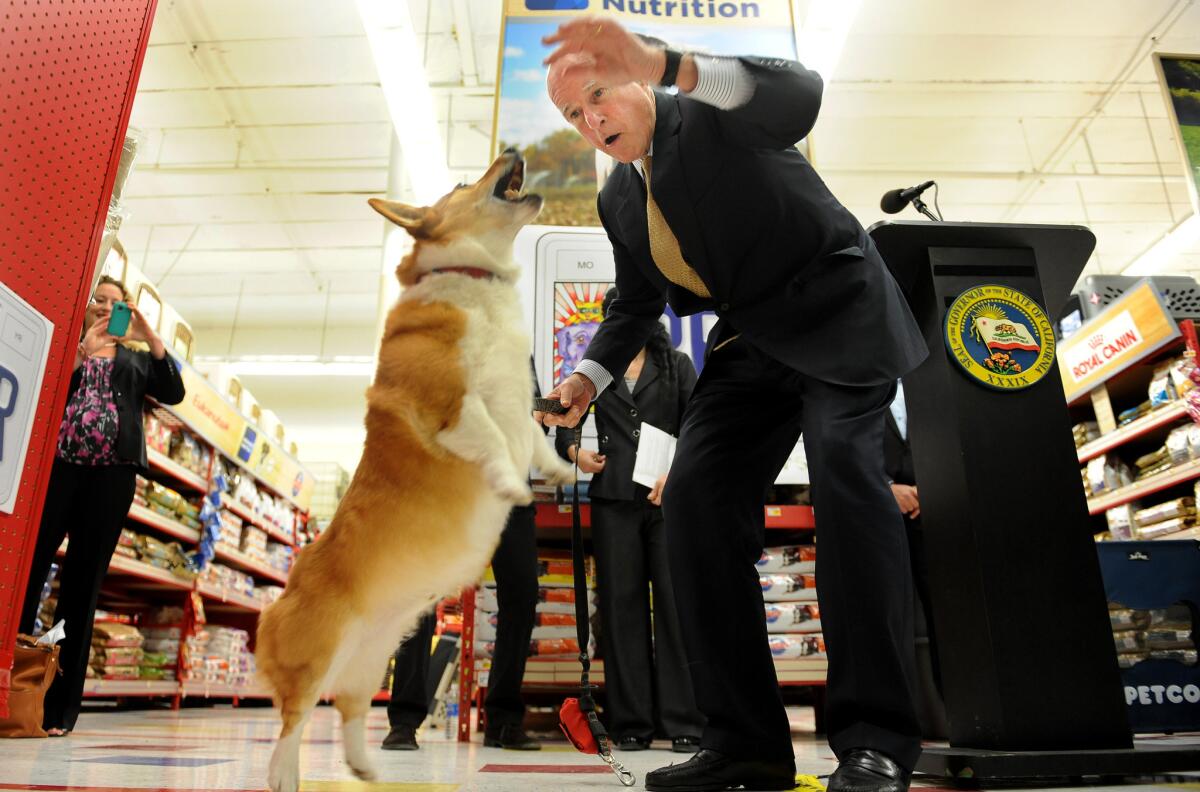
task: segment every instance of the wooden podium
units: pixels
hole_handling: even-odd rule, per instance
[[[1038,342],[1042,356],[1023,350],[1023,375],[989,373],[999,358],[974,366],[981,379],[964,371],[966,353],[948,348],[947,332],[987,330],[986,317],[1000,315],[1010,331],[1027,318],[1019,308],[1027,296],[1048,316],[1056,318],[1096,242],[1090,230],[1075,226],[902,222],[875,224],[869,233],[903,288],[932,354],[904,383],[911,441],[918,486],[951,747],[924,749],[917,771],[960,779],[1131,774],[1200,768],[1200,749],[1135,749],[1128,721],[1097,556],[1057,362],[1047,356],[1054,335],[1026,320],[1013,337]],[[1012,297],[981,303],[964,318],[960,296],[985,293]]]

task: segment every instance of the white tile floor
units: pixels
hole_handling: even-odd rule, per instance
[[[200,709],[84,713],[72,735],[64,739],[0,740],[0,790],[115,792],[122,790],[234,792],[264,789],[267,764],[278,725],[275,713],[270,709],[217,707]],[[416,753],[373,751],[380,781],[372,785],[351,780],[342,759],[335,709],[321,706],[309,723],[302,750],[303,790],[322,792],[345,790],[412,792],[526,792],[537,790],[568,792],[622,789],[595,758],[577,754],[563,741],[550,742],[540,753],[521,753],[485,748],[477,741],[463,746],[441,734],[421,734],[422,749]],[[836,766],[825,742],[811,737],[811,709],[792,710],[798,772],[821,776]],[[638,790],[645,772],[682,758],[665,750],[618,754],[639,777]],[[1117,787],[1124,792],[1153,789],[1200,789],[1200,772]],[[386,711],[378,706],[371,711],[368,724],[370,742],[376,746],[387,732]],[[1107,788],[1088,787],[1089,792]]]

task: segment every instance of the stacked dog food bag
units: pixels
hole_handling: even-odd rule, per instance
[[[825,654],[815,582],[816,547],[811,545],[766,548],[757,565],[764,599],[771,652],[776,660],[792,660],[802,658],[824,658]]]

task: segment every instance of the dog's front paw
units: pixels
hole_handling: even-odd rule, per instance
[[[501,499],[516,505],[527,505],[533,501],[533,494],[527,482],[511,474],[502,474],[494,477],[490,483],[494,491]]]
[[[534,499],[534,494],[531,488],[527,484],[521,483],[519,486],[504,490],[500,492],[501,497],[506,500],[517,506],[525,506],[531,504]]]
[[[542,472],[547,482],[557,486],[567,486],[576,482],[574,466],[563,464],[555,464],[551,470]]]

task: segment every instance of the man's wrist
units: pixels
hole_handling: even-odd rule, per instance
[[[597,386],[589,377],[582,373],[576,372],[576,375],[579,376],[584,388],[588,395],[589,399],[589,403],[595,400],[597,393]]]

